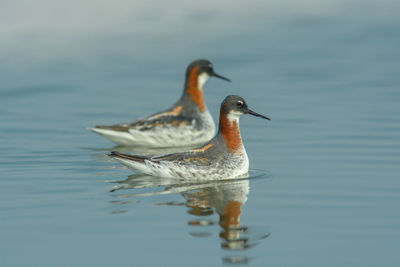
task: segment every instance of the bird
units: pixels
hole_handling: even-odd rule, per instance
[[[210,77],[215,77],[230,82],[231,80],[216,73],[212,64],[209,60],[203,59],[198,59],[190,63],[187,67],[183,92],[181,96],[177,102],[169,108],[132,122],[112,125],[111,126],[99,125],[87,129],[101,135],[119,145],[154,148],[188,146],[196,146],[208,141],[215,135],[215,126],[214,121],[204,101],[203,86]]]
[[[242,141],[239,125],[239,117],[244,114],[248,114],[270,120],[270,118],[252,111],[242,97],[235,95],[229,95],[221,102],[219,121],[219,128],[218,132],[212,139],[201,146],[187,151],[167,154],[159,156],[151,156],[133,155],[112,151],[109,156],[119,161],[130,169],[139,174],[145,174],[153,176],[166,177],[170,178],[174,177],[192,180],[207,180],[239,178],[248,175],[249,167],[249,162],[247,154]]]

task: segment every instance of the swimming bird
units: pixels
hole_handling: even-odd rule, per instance
[[[137,120],[129,123],[118,124],[109,126],[99,125],[88,129],[105,137],[118,145],[131,146],[160,147],[169,147],[198,145],[208,141],[215,135],[215,125],[213,119],[204,102],[203,87],[207,80],[211,77],[216,77],[230,82],[230,80],[216,73],[211,62],[204,59],[200,59],[192,62],[187,68],[183,92],[179,100],[171,107],[165,110]]]
[[[245,101],[242,97],[235,95],[230,95],[225,98],[220,106],[219,131],[210,141],[199,147],[188,151],[150,157],[136,155],[132,155],[116,152],[111,152],[109,156],[119,161],[137,173],[163,177],[178,177],[197,180],[233,178],[241,177],[248,174],[249,166],[249,162],[247,154],[243,145],[239,127],[239,117],[244,114],[248,114],[270,120],[268,117],[257,113],[249,109]]]

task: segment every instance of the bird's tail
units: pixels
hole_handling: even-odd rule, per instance
[[[148,157],[135,155],[131,155],[123,153],[118,152],[116,151],[112,151],[108,156],[119,159],[121,159],[133,161],[144,163],[145,160],[150,158]]]

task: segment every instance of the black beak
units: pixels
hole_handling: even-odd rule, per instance
[[[249,109],[248,112],[248,114],[259,117],[269,120],[271,120],[271,119],[263,115],[257,113]]]
[[[213,76],[229,82],[231,82],[231,80],[218,74],[213,71],[212,70],[211,76]]]

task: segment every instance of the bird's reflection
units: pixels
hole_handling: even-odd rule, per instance
[[[152,196],[164,194],[180,193],[185,199],[184,203],[168,202],[158,204],[171,206],[184,205],[188,208],[188,213],[194,216],[187,222],[191,229],[189,234],[194,237],[202,238],[212,236],[212,226],[218,223],[221,228],[219,235],[221,242],[221,248],[225,250],[236,251],[246,250],[256,245],[260,240],[269,236],[269,232],[265,229],[255,231],[249,226],[241,225],[240,218],[245,204],[247,200],[250,189],[250,180],[247,178],[197,183],[191,183],[180,179],[160,178],[143,175],[130,175],[127,180],[119,181],[114,181],[119,184],[115,186],[109,191],[120,193],[115,195],[116,198],[123,198],[123,201],[117,201],[118,204],[123,203],[131,203],[126,199],[148,196]],[[224,264],[235,263],[247,264],[251,259],[246,256],[233,255],[224,257],[222,260]],[[121,189],[137,189],[132,192],[121,194]],[[213,214],[217,214],[219,218],[217,223],[213,219]],[[157,187],[161,190],[154,191]],[[152,190],[142,190],[147,188]]]
[[[198,190],[186,192],[182,193],[182,194],[186,200],[186,204],[189,208],[189,213],[195,215],[196,219],[189,221],[190,226],[205,226],[212,225],[212,221],[205,219],[215,212],[220,217],[218,222],[221,228],[220,237],[222,242],[220,246],[224,249],[235,250],[241,250],[246,249],[254,245],[254,240],[250,239],[247,233],[249,229],[245,226],[242,226],[240,222],[240,218],[243,206],[247,200],[247,196],[249,192],[249,179],[240,179],[242,180],[223,181]],[[194,236],[203,236],[198,233]]]

